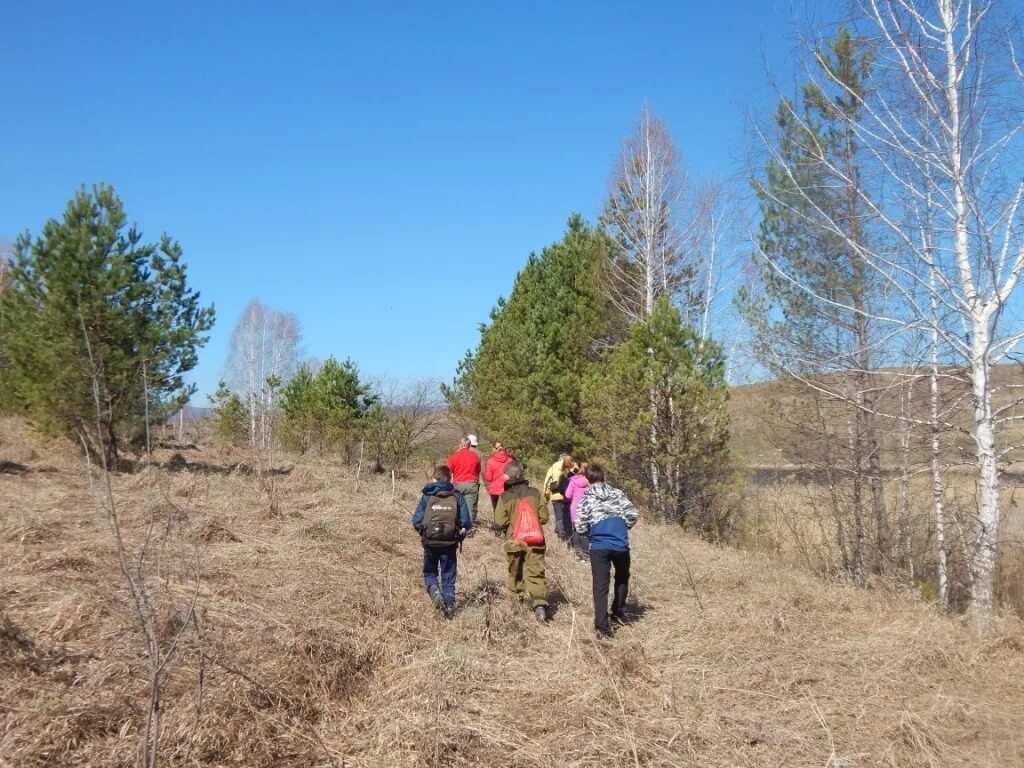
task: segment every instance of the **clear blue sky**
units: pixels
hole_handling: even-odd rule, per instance
[[[557,239],[574,209],[593,221],[606,195],[610,167],[644,100],[667,121],[695,174],[731,175],[740,168],[747,110],[770,109],[774,101],[764,68],[784,67],[792,42],[789,1],[725,0],[717,2],[199,3],[4,2],[0,8],[0,147],[0,241],[41,227],[83,183],[112,182],[148,240],[166,231],[182,242],[193,286],[217,306],[217,324],[193,377],[203,402],[221,374],[228,336],[250,297],[300,316],[309,356],[351,356],[368,375],[449,377],[498,296],[506,293],[529,252]]]

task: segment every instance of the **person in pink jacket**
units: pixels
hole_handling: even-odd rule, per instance
[[[565,500],[569,502],[569,512],[572,533],[571,544],[578,559],[583,560],[588,558],[589,548],[589,537],[576,531],[575,526],[579,504],[589,485],[586,475],[588,462],[580,457],[577,461],[577,471],[570,479],[564,495]]]
[[[498,500],[505,491],[504,478],[504,466],[511,460],[511,456],[507,453],[500,442],[494,442],[494,450],[487,460],[484,473],[484,480],[487,486],[488,493],[492,502],[492,513],[496,507]]]

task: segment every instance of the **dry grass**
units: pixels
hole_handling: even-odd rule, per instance
[[[799,567],[821,576],[844,577],[836,539],[836,525],[832,515],[827,484],[785,475],[773,480],[762,470],[760,478],[751,479],[745,491],[743,524],[735,542],[742,548],[771,555],[774,561]],[[909,483],[907,524],[910,541],[894,541],[894,556],[898,558],[899,573],[886,576],[868,573],[868,578],[878,584],[887,577],[913,582],[924,598],[937,600],[937,555],[929,476],[917,475]],[[969,475],[948,473],[945,487],[946,538],[951,608],[959,611],[966,607],[970,588],[969,562],[972,544],[969,539],[976,499]],[[997,604],[1024,619],[1024,510],[1019,486],[1008,486],[1003,492],[996,580]],[[887,508],[894,514],[898,504],[896,483],[890,483],[886,489]],[[847,511],[845,521],[848,538],[853,524]],[[908,572],[905,553],[913,563],[913,572]],[[868,557],[875,555],[869,540]]]
[[[592,640],[589,570],[556,547],[547,558],[555,619],[545,628],[503,598],[504,559],[496,540],[484,532],[467,542],[460,564],[460,613],[449,623],[432,615],[419,578],[419,543],[407,523],[419,484],[403,480],[392,504],[390,479],[364,479],[358,496],[350,470],[328,462],[299,461],[292,472],[277,478],[279,513],[271,517],[257,479],[244,473],[200,474],[155,470],[115,478],[128,539],[137,543],[151,520],[158,520],[167,542],[155,588],[168,626],[175,626],[192,587],[186,563],[191,541],[202,547],[198,632],[189,632],[166,691],[161,750],[166,765],[223,766],[727,766],[1006,766],[1024,762],[1024,630],[1017,620],[999,620],[981,637],[905,596],[824,583],[761,557],[708,546],[670,529],[641,524],[634,537],[633,607],[639,618],[605,645]],[[27,471],[0,475],[0,766],[133,766],[145,707],[144,657],[104,520],[74,459],[19,456]],[[187,455],[188,463],[233,464],[201,450]],[[58,471],[33,472],[42,463]]]

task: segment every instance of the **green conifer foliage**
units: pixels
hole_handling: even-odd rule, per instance
[[[213,429],[218,438],[227,443],[234,445],[241,445],[248,441],[249,412],[246,403],[221,380],[214,395],[208,398],[213,406]]]
[[[651,316],[632,325],[624,342],[606,351],[602,365],[593,367],[584,384],[583,408],[587,427],[599,457],[608,461],[612,476],[640,498],[650,500],[649,467],[654,461],[663,480],[667,519],[689,522],[706,534],[721,535],[729,524],[728,511],[721,505],[721,486],[729,480],[728,422],[725,360],[719,344],[701,339],[693,328],[683,323],[679,312],[664,296],[656,302]]]
[[[377,401],[369,386],[361,382],[356,364],[349,359],[339,363],[335,358],[331,357],[321,365],[314,377],[308,366],[302,366],[282,390],[280,403],[284,419],[282,435],[286,444],[303,451],[316,447],[321,455],[325,449],[341,447],[347,454]]]
[[[201,307],[198,293],[188,288],[180,244],[165,235],[155,244],[143,244],[140,232],[128,226],[122,203],[111,187],[101,185],[88,192],[82,189],[69,203],[61,220],[49,220],[36,240],[25,234],[16,242],[9,287],[0,297],[0,390],[4,408],[23,414],[42,431],[80,436],[93,454],[115,466],[119,440],[143,432],[146,413],[153,422],[182,406],[195,391],[183,378],[197,364],[197,350],[205,343],[214,319],[213,306]]]
[[[580,383],[597,358],[596,350],[609,334],[612,314],[598,287],[598,272],[605,258],[606,242],[602,234],[586,224],[579,215],[571,216],[564,239],[531,256],[517,276],[509,299],[499,299],[487,324],[482,327],[480,345],[463,359],[454,382],[442,390],[450,405],[467,413],[484,425],[492,436],[533,456],[544,457],[570,447],[583,448],[589,439],[582,428]]]
[[[755,330],[758,358],[778,376],[871,369],[870,351],[879,347],[868,315],[878,302],[878,278],[867,273],[850,243],[867,243],[870,238],[867,216],[857,190],[861,175],[859,152],[849,122],[857,120],[871,71],[871,51],[852,37],[846,28],[841,28],[827,49],[819,52],[817,62],[843,87],[828,95],[812,83],[804,86],[799,103],[783,99],[777,110],[778,145],[760,177],[754,180],[761,216],[758,244],[764,257],[755,263],[763,291],[760,296],[741,294],[740,306]],[[843,229],[839,232],[828,222],[837,222]]]

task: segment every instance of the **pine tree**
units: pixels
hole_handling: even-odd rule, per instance
[[[304,451],[315,445],[321,455],[325,449],[340,446],[347,452],[356,436],[363,427],[378,399],[369,386],[360,381],[357,365],[349,359],[339,362],[331,356],[319,368],[314,377],[308,366],[303,365],[281,390],[280,403],[284,419],[284,440],[289,446]]]
[[[221,380],[214,395],[207,397],[213,407],[213,431],[221,440],[232,445],[239,445],[248,439],[249,413],[245,402]]]
[[[826,50],[817,50],[815,60],[832,86],[829,93],[813,82],[804,86],[799,103],[784,99],[777,110],[778,145],[755,186],[761,208],[759,275],[763,292],[759,300],[747,300],[744,310],[755,329],[758,357],[774,372],[809,384],[812,399],[826,398],[829,407],[844,403],[849,436],[835,434],[834,439],[848,446],[838,457],[840,474],[849,477],[849,521],[835,503],[837,536],[852,575],[862,580],[867,557],[869,529],[873,526],[877,568],[886,567],[891,559],[891,544],[882,479],[880,431],[874,409],[879,386],[874,372],[884,351],[873,319],[882,298],[880,276],[867,268],[858,249],[870,247],[872,236],[862,194],[861,149],[853,126],[859,121],[872,70],[872,51],[842,27]]]
[[[517,446],[535,456],[546,456],[568,448],[586,447],[587,436],[581,427],[580,383],[587,369],[597,360],[596,350],[611,334],[613,312],[599,290],[599,270],[605,259],[605,237],[574,213],[562,240],[531,256],[516,277],[509,299],[499,299],[490,316],[490,323],[482,326],[479,346],[462,360],[455,381],[442,389],[449,404],[467,410],[508,446]]]
[[[720,502],[721,485],[727,480],[729,467],[727,394],[724,354],[714,341],[701,339],[696,330],[684,323],[679,310],[665,296],[656,301],[649,317],[631,326],[625,341],[604,353],[602,365],[593,367],[584,385],[584,416],[598,455],[606,459],[613,474],[639,496],[653,501],[649,467],[655,464],[664,483],[661,490],[665,519],[689,522],[706,534],[720,535],[727,523],[727,512]],[[650,440],[655,425],[656,443]]]
[[[304,454],[315,444],[320,444],[321,427],[316,410],[315,378],[309,366],[303,363],[281,391],[280,406],[283,415],[281,436],[285,446]]]
[[[10,289],[0,296],[0,386],[5,407],[24,415],[42,431],[79,436],[94,455],[115,466],[120,437],[140,434],[148,420],[158,419],[182,406],[195,391],[183,378],[197,364],[197,353],[214,321],[214,308],[200,306],[198,293],[188,288],[180,244],[164,234],[157,244],[143,244],[141,233],[128,225],[121,201],[110,186],[99,185],[90,193],[82,189],[68,204],[62,220],[47,221],[39,238],[19,237],[10,271]]]

